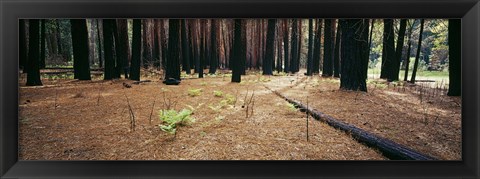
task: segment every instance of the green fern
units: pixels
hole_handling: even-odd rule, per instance
[[[192,110],[184,109],[181,110],[183,111],[178,112],[174,110],[160,110],[159,115],[159,117],[162,122],[159,126],[161,130],[170,134],[175,134],[177,126],[184,126],[192,124],[192,123],[196,120],[190,116],[193,112]]]

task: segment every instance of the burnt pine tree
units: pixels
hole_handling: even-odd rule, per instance
[[[41,32],[40,49],[40,68],[42,69],[46,68],[45,67],[46,49],[45,48],[46,39],[45,35],[46,35],[45,31],[46,29],[45,24],[46,20],[44,19],[42,19],[41,22]]]
[[[289,71],[293,73],[295,73],[298,60],[298,49],[298,21],[297,19],[293,19],[292,25],[291,44],[291,56],[289,65],[290,69]]]
[[[364,19],[346,19],[341,21],[342,36],[341,47],[342,55],[341,59],[342,59],[340,85],[340,89],[348,90],[352,90],[367,91],[366,81],[366,77],[368,65],[368,20]]]
[[[306,75],[311,76],[313,71],[313,19],[309,19],[309,24],[308,45],[307,65],[307,71]]]
[[[19,65],[22,70],[23,73],[26,73],[28,68],[27,65],[27,60],[28,62],[27,55],[27,51],[26,34],[25,21],[24,19],[20,19],[19,22]]]
[[[382,58],[381,73],[380,78],[389,78],[390,74],[392,74],[394,62],[395,62],[395,55],[394,36],[393,19],[384,19],[383,43]]]
[[[288,19],[284,19],[283,29],[284,37],[283,35],[284,45],[284,72],[288,73],[289,71],[289,25],[289,21]]]
[[[28,60],[27,64],[29,67],[28,66],[27,76],[27,80],[26,85],[29,86],[41,86],[42,84],[41,80],[40,80],[39,59],[39,20],[37,19],[33,19],[29,20],[29,47]]]
[[[414,65],[411,78],[410,83],[414,84],[415,83],[416,73],[418,68],[420,53],[421,50],[422,36],[424,28],[424,19],[421,19],[421,24],[420,28],[418,44],[417,48],[417,52],[416,53]]]
[[[180,20],[178,19],[169,19],[169,28],[168,49],[167,53],[168,53],[165,79],[167,84],[169,80],[176,80],[178,85],[178,83],[181,79],[180,78],[180,58],[179,54],[180,44],[180,38],[179,40],[180,34],[179,35],[180,25]]]
[[[140,68],[141,48],[141,20],[139,19],[135,19],[133,20],[132,49],[132,53],[130,69],[130,79],[139,81],[140,79]]]
[[[129,63],[128,54],[129,47],[128,44],[129,44],[128,37],[128,30],[127,19],[118,19],[114,27],[115,30],[114,34],[115,38],[116,64],[116,75],[119,79],[122,73],[124,73],[126,79],[127,77],[128,79],[128,72],[129,66],[128,61]]]
[[[408,46],[404,63],[405,63],[405,68],[404,81],[407,81],[408,79],[408,75],[410,59],[411,49],[412,42],[411,37],[413,29],[415,23],[415,19],[412,24],[411,24],[409,28],[408,39]]]
[[[210,46],[211,44],[210,51],[210,64],[209,73],[211,74],[215,74],[218,64],[218,55],[217,34],[217,30],[218,24],[216,19],[212,19],[211,22],[211,31],[210,29],[211,34],[210,39],[211,41]]]
[[[333,74],[333,52],[334,48],[333,33],[333,26],[335,19],[328,19],[326,20],[325,21],[324,40],[324,52],[323,65],[322,76],[332,76]]]
[[[243,36],[242,37],[242,32],[244,20],[240,19],[235,19],[234,22],[234,39],[232,57],[233,57],[232,62],[232,82],[240,83],[241,81],[241,66],[243,58],[246,58],[246,39],[241,39],[247,37]]]
[[[319,72],[319,68],[321,56],[321,46],[322,28],[323,20],[319,19],[318,18],[316,25],[317,23],[317,28],[315,37],[314,42],[313,62],[313,74],[318,74]]]
[[[449,89],[447,95],[450,96],[461,96],[461,19],[449,19],[448,30],[449,57]]]
[[[263,61],[262,67],[263,71],[263,75],[272,75],[272,63],[274,63],[274,51],[275,33],[276,19],[269,19],[268,22],[267,34],[266,45],[266,55],[264,60]]]
[[[184,69],[182,69],[186,71],[186,74],[190,74],[191,73],[190,60],[190,55],[189,40],[187,34],[186,19],[182,19],[181,26],[181,32],[182,50],[182,55],[184,64],[183,65]]]
[[[75,71],[74,77],[75,79],[84,80],[91,80],[90,72],[89,53],[89,49],[88,32],[87,28],[86,19],[70,19],[71,24],[72,42],[74,61],[74,73]]]
[[[404,45],[404,41],[405,33],[406,29],[407,19],[401,19],[400,22],[400,30],[399,28],[397,43],[395,53],[395,57],[392,65],[392,69],[387,78],[388,81],[397,81],[399,80],[399,76],[400,66],[402,55]]]
[[[110,19],[103,19],[103,28],[104,52],[105,62],[104,67],[105,65],[104,72],[104,80],[110,80],[114,78],[115,73],[115,69],[114,50],[113,28],[115,21],[116,20]]]
[[[337,29],[335,37],[335,45],[333,57],[333,73],[334,77],[340,77],[340,55],[341,33],[341,27],[339,23],[337,23]]]

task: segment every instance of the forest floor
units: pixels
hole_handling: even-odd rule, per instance
[[[305,103],[307,98],[310,106],[340,120],[437,158],[448,160],[461,160],[461,97],[446,97],[442,89],[418,85],[413,86],[400,83],[389,84],[380,80],[369,80],[368,93],[339,90],[339,78],[307,77],[301,73],[290,75],[263,76],[257,72],[248,72],[247,76],[242,76],[242,83],[231,83],[229,74],[207,75],[201,79],[183,74],[184,78],[179,86],[164,86],[156,74],[143,75],[142,80],[153,80],[126,88],[123,83],[132,84],[131,80],[118,80],[106,81],[95,79],[91,81],[80,81],[68,79],[43,79],[44,87],[26,87],[24,75],[20,76],[19,121],[20,160],[387,160],[381,153],[358,142],[347,134],[309,117],[307,142],[307,116],[270,91],[265,86]],[[166,133],[159,128],[160,121],[158,115],[167,105],[176,110],[195,108],[192,116],[196,121],[190,125],[178,127],[176,135]],[[246,117],[247,103],[252,97],[253,113]],[[133,131],[131,127],[130,107],[137,123]],[[234,104],[221,103],[230,96],[237,99]],[[200,93],[188,95],[196,89],[201,89]],[[215,91],[221,91],[222,95],[214,96]]]

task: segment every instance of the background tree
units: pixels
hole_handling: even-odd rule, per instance
[[[74,60],[74,78],[81,80],[91,80],[90,72],[89,55],[89,44],[87,26],[85,19],[71,19],[72,44],[73,48]]]
[[[169,30],[168,47],[168,51],[167,66],[166,71],[165,80],[169,80],[171,78],[176,79],[174,80],[180,81],[180,55],[179,57],[180,42],[179,38],[180,36],[179,32],[180,28],[180,20],[178,19],[169,19]]]
[[[366,80],[366,76],[368,65],[368,20],[364,19],[341,19],[342,39],[341,46],[342,56],[342,60],[340,84],[340,88],[346,90],[352,90],[367,91]]]
[[[407,19],[401,19],[400,22],[400,28],[398,34],[397,43],[395,53],[395,57],[392,65],[392,69],[390,74],[388,75],[387,80],[390,81],[397,81],[399,80],[399,76],[400,66],[404,44],[404,40],[407,22]]]
[[[414,20],[410,26],[409,28],[408,35],[408,46],[405,59],[404,58],[405,70],[404,77],[404,81],[407,81],[408,79],[408,74],[410,62],[410,58],[412,42],[412,34],[413,28],[415,24],[416,21]]]
[[[393,72],[393,66],[395,62],[395,57],[394,34],[393,19],[384,19],[383,44],[382,57],[382,61],[381,74],[380,78],[386,78],[388,79]]]
[[[324,52],[323,65],[322,76],[332,76],[333,74],[333,58],[334,42],[333,38],[334,30],[333,26],[335,19],[326,19],[325,21],[324,40]]]
[[[46,46],[45,48],[46,40],[46,28],[45,24],[46,20],[44,19],[42,19],[41,22],[41,31],[40,50],[40,68],[43,69],[44,69],[46,65],[45,66],[46,54]]]
[[[276,19],[269,19],[268,22],[267,36],[266,43],[266,56],[264,62],[263,60],[263,65],[262,67],[263,71],[263,75],[272,75],[272,63],[274,63],[274,49],[275,35]]]
[[[299,56],[298,50],[299,52],[298,45],[298,21],[297,19],[293,19],[292,21],[292,25],[291,44],[291,59],[289,64],[290,68],[289,72],[295,73],[296,71],[296,67],[299,60]]]
[[[424,28],[424,24],[425,20],[423,19],[421,19],[421,25],[419,34],[417,50],[415,60],[413,69],[411,78],[410,83],[414,84],[415,83],[416,73],[418,68],[419,62],[420,53],[422,44],[422,36]]]
[[[183,60],[182,60],[184,63],[183,68],[186,72],[186,74],[190,74],[191,73],[190,60],[190,55],[189,40],[187,36],[187,26],[186,19],[182,19],[181,26],[181,32],[182,50],[182,56]]]
[[[340,52],[341,34],[341,27],[338,22],[335,38],[335,44],[333,58],[333,73],[334,77],[340,77]],[[367,53],[369,53],[368,51]],[[369,47],[370,49],[370,46]]]
[[[289,42],[290,36],[289,25],[289,21],[288,19],[284,19],[283,22],[283,28],[284,48],[284,72],[288,73],[289,71],[289,61],[290,57],[289,52]]]
[[[243,36],[242,35],[242,31],[244,24],[244,20],[240,19],[235,19],[234,22],[234,41],[232,51],[233,49],[232,62],[233,62],[232,67],[232,82],[240,83],[241,81],[241,69],[240,65],[241,65],[243,60],[246,58],[246,53],[245,55],[246,49],[246,39],[242,39],[247,37]]]
[[[311,76],[313,71],[313,36],[313,19],[309,19],[309,26],[308,43],[308,47],[307,64],[307,71],[306,75]]]
[[[110,80],[114,78],[115,70],[115,60],[113,56],[114,54],[114,43],[113,32],[113,28],[115,21],[116,20],[110,19],[103,19],[103,23],[104,49],[105,62],[104,75],[104,80]]]
[[[130,79],[139,81],[140,79],[140,68],[141,48],[141,20],[139,19],[135,19],[133,20],[132,49],[132,54],[130,70]]]
[[[450,96],[461,96],[461,19],[449,19],[448,24],[448,34],[449,56],[449,89],[447,95]]]
[[[215,74],[218,67],[218,45],[217,37],[218,39],[217,33],[218,25],[217,20],[213,19],[211,21],[211,28],[210,32],[211,32],[210,38],[211,42],[210,53],[210,60],[209,73],[211,74]]]
[[[316,33],[314,43],[313,62],[313,74],[319,74],[319,67],[321,59],[321,47],[322,29],[323,20],[318,18],[316,25],[317,25],[316,29]]]
[[[29,86],[41,86],[42,84],[40,77],[39,62],[39,37],[39,20],[37,19],[32,19],[30,20],[29,21],[29,47],[28,60],[27,64],[29,67],[27,73],[27,80],[26,85]]]
[[[127,19],[117,19],[115,24],[114,22],[114,27],[115,49],[116,54],[115,63],[115,75],[118,79],[122,73],[125,75],[125,78],[128,78],[129,61],[128,56],[129,47],[128,32]]]

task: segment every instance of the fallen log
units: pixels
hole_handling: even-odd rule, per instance
[[[284,99],[295,106],[313,117],[318,120],[326,123],[331,126],[335,128],[343,131],[351,135],[355,139],[360,142],[370,147],[378,149],[384,156],[390,159],[395,160],[439,160],[430,156],[423,154],[387,139],[377,136],[366,131],[349,124],[345,123],[334,118],[317,110],[307,106],[295,100],[289,98],[283,95],[276,91],[270,89],[266,87],[278,96]]]
[[[142,83],[151,82],[151,80],[141,80],[143,81],[138,81],[132,82],[132,84],[136,84],[137,85]]]

